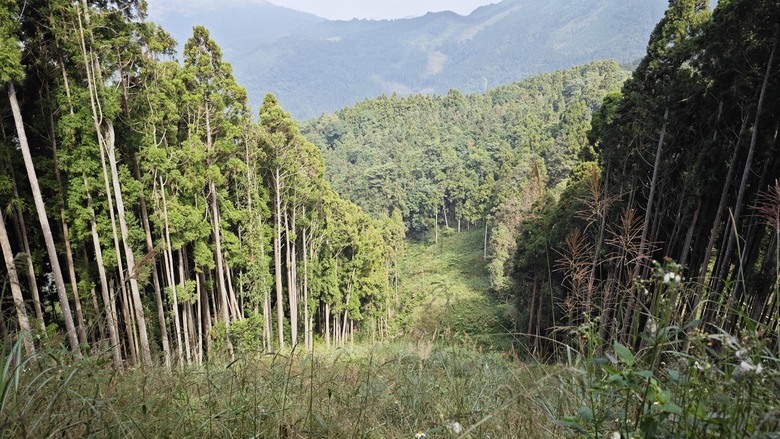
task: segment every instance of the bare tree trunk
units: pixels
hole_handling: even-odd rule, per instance
[[[27,356],[31,356],[35,354],[35,350],[30,332],[31,330],[21,290],[8,234],[5,225],[5,221],[2,212],[0,208],[0,246],[1,246],[10,284],[20,330],[19,338],[20,336],[23,340]]]
[[[217,204],[216,191],[216,186],[213,180],[209,182],[213,225],[213,232],[215,243],[215,253],[217,284],[219,289],[218,293],[220,298],[222,311],[222,318],[225,324],[226,334],[226,342],[230,356],[234,359],[234,353],[232,343],[229,336],[230,318],[228,298],[228,293],[225,281],[225,271],[223,265],[221,241],[221,235],[219,221],[219,212]]]
[[[165,368],[171,369],[171,356],[166,322],[165,317],[165,311],[159,277],[156,252],[154,248],[151,229],[149,219],[145,198],[142,192],[139,198],[142,222],[145,233],[147,251],[151,256],[151,275],[153,282],[158,321],[161,333],[160,334],[163,350]],[[134,168],[136,179],[140,181],[141,175],[138,156],[136,156],[134,162]]]
[[[71,351],[80,356],[79,343],[65,287],[64,280],[59,262],[53,237],[49,223],[32,158],[14,86],[10,81],[7,85],[7,90],[19,141],[39,220],[54,277],[67,337]]]
[[[290,311],[291,341],[291,347],[297,345],[298,315],[297,290],[294,277],[295,265],[294,261],[295,257],[295,242],[290,240],[291,229],[289,225],[289,216],[285,210],[285,239],[286,245],[285,249],[287,273],[288,296],[288,300]],[[293,203],[293,211],[292,213],[294,221],[295,207]]]
[[[273,170],[274,174],[275,210],[275,217],[274,256],[275,268],[274,266],[275,278],[276,299],[277,317],[277,328],[279,348],[284,350],[284,340],[283,321],[284,321],[282,277],[281,256],[281,190],[280,171],[278,167]]]
[[[118,325],[114,306],[115,300],[112,292],[109,288],[102,252],[101,245],[99,239],[94,211],[92,206],[86,179],[84,180],[90,214],[90,221],[93,244],[100,282],[101,292],[104,304],[113,356],[115,367],[121,368],[122,362],[121,349],[118,332]]]
[[[167,198],[164,183],[161,176],[159,180],[163,204],[162,206],[164,225],[165,244],[164,259],[166,265],[167,281],[170,289],[173,302],[171,307],[174,315],[174,329],[177,345],[177,351],[176,355],[180,367],[184,367],[184,360],[181,331],[178,301],[177,286],[175,279],[175,270],[173,262],[173,251],[170,236],[170,229],[168,217]]]
[[[33,305],[39,330],[45,330],[45,322],[40,300],[40,296],[34,269],[31,250],[29,243],[26,225],[21,209],[17,204],[14,207],[18,219],[19,231],[21,238],[23,249],[26,255],[26,261],[28,276],[28,284],[33,300]],[[12,179],[15,197],[19,199],[15,175]],[[12,169],[9,170],[13,173]]]
[[[137,279],[135,257],[129,243],[129,232],[125,215],[125,211],[118,170],[115,154],[115,139],[113,126],[110,121],[106,121],[107,128],[105,139],[105,144],[113,183],[114,195],[124,247],[124,251],[129,273],[128,274],[134,309],[134,313],[139,334],[139,340],[143,364],[146,366],[152,366],[152,362],[143,306]]]
[[[187,314],[187,301],[185,301],[183,305],[183,312],[182,321],[184,341],[184,350],[185,352],[187,365],[192,365],[192,360],[190,348]],[[178,252],[179,272],[179,277],[180,283],[183,287],[185,284],[185,274],[184,265],[183,250],[179,248]]]
[[[330,334],[330,307],[328,303],[326,301],[325,306],[325,329],[326,347],[329,349],[331,345]]]
[[[54,121],[52,112],[48,112],[49,122],[49,133],[54,155],[54,169],[59,197],[60,217],[65,247],[66,262],[70,280],[71,292],[73,296],[76,318],[77,330],[80,343],[87,345],[86,326],[82,311],[73,259],[69,229],[65,217],[65,207],[62,180],[59,168],[57,153],[57,147],[56,136],[54,132]],[[37,300],[37,285],[34,296]],[[14,180],[14,189],[16,192],[16,185]],[[24,239],[26,243],[26,236],[23,235]],[[22,222],[22,227],[24,230],[24,225]]]
[[[202,313],[201,320],[204,325],[203,329],[201,332],[205,340],[206,353],[211,353],[211,339],[210,335],[212,326],[211,323],[211,314],[208,293],[204,287],[203,287],[206,283],[205,275],[202,272],[198,274],[199,283],[198,284],[201,288],[201,294],[199,299],[201,306]]]
[[[760,120],[771,74],[778,40],[778,32],[780,25],[776,24],[774,34],[771,50],[756,110],[750,145],[743,172],[739,188],[732,222],[735,228],[738,227],[741,217],[747,185],[749,179],[758,138]],[[731,256],[735,242],[735,235],[732,233],[729,238],[719,270],[719,275],[720,281],[716,290],[720,291],[725,280],[731,260]],[[740,282],[740,279],[735,279],[735,282]]]
[[[650,191],[648,196],[639,248],[639,255],[634,270],[632,278],[637,279],[644,265],[643,260],[645,259],[648,245],[647,240],[649,232],[651,220],[653,213],[653,206],[655,193],[658,181],[658,176],[666,132],[669,113],[669,108],[667,107],[664,112],[663,121],[656,151],[652,177],[650,185]],[[634,318],[633,313],[638,289],[632,288],[633,294],[630,295],[626,313],[627,317],[624,328],[624,332],[627,337],[632,330]]]

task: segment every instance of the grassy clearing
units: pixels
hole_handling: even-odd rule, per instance
[[[483,234],[480,230],[442,235],[437,244],[408,243],[400,264],[401,278],[400,288],[402,297],[409,298],[405,306],[409,311],[409,321],[407,325],[415,338],[433,338],[468,343],[474,342],[481,348],[506,352],[512,348],[511,323],[507,317],[508,304],[498,301],[491,293],[482,247]]]
[[[399,343],[377,347],[306,354],[247,356],[233,363],[169,372],[160,368],[115,372],[100,357],[69,364],[62,360],[70,357],[65,351],[39,354],[36,360],[5,368],[1,435],[19,437],[214,437],[409,438],[422,431],[429,437],[561,437],[566,429],[550,422],[566,410],[567,395],[550,391],[560,379],[550,368],[512,364],[497,354],[482,354],[470,349],[423,343]]]

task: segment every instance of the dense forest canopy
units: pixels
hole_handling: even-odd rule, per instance
[[[16,437],[86,436],[421,437],[433,434],[485,437],[775,437],[780,427],[780,83],[780,3],[775,0],[721,0],[713,11],[706,0],[673,0],[649,37],[646,54],[631,74],[612,61],[600,61],[523,80],[479,94],[380,96],[299,125],[271,93],[255,112],[208,29],[195,25],[177,61],[171,36],[147,19],[143,0],[0,0],[0,282],[0,432]]]
[[[495,286],[505,283],[504,267],[513,248],[521,216],[542,193],[563,183],[580,159],[595,157],[587,138],[591,116],[608,93],[617,91],[629,74],[613,62],[597,62],[564,71],[542,75],[480,94],[464,95],[454,88],[445,97],[420,95],[403,98],[394,95],[364,101],[335,113],[316,118],[304,126],[303,133],[320,147],[327,166],[326,175],[336,191],[361,206],[364,211],[376,217],[399,215],[403,217],[410,237],[438,239],[438,228],[465,229],[476,226],[485,228],[485,252],[493,259],[491,270]]]
[[[514,267],[521,327],[533,335],[550,334],[552,329],[595,320],[605,344],[612,338],[634,344],[660,309],[665,309],[676,324],[702,320],[710,331],[736,332],[746,326],[777,334],[780,299],[778,295],[778,178],[780,174],[778,53],[780,6],[776,1],[722,1],[712,13],[703,0],[671,0],[668,10],[651,35],[645,57],[620,92],[609,95],[595,115],[588,136],[599,157],[573,174],[557,204],[540,202],[522,227]],[[643,280],[665,275],[682,282],[664,298],[647,289]],[[561,255],[559,267],[552,269],[549,257],[551,251]]]
[[[13,301],[3,301],[4,318],[14,318],[31,353],[35,343],[49,343],[61,327],[72,351],[79,354],[90,346],[112,350],[115,363],[201,363],[207,355],[232,354],[235,349],[270,349],[300,343],[311,349],[315,334],[340,345],[360,327],[371,328],[374,334],[388,331],[389,262],[403,235],[403,225],[388,218],[372,220],[353,204],[340,198],[325,181],[320,152],[300,135],[295,123],[271,94],[266,97],[255,123],[247,106],[247,97],[206,28],[197,26],[184,47],[183,64],[172,60],[174,41],[162,29],[144,20],[145,3],[136,1],[18,2],[2,2],[2,139],[2,244]]]
[[[396,332],[397,262],[405,238],[439,240],[439,235],[477,227],[484,231],[483,249],[493,290],[514,303],[515,329],[536,352],[553,352],[557,342],[571,341],[560,329],[595,323],[602,339],[641,347],[643,331],[662,307],[675,322],[700,321],[730,333],[750,324],[775,333],[778,325],[778,131],[778,5],[771,1],[723,1],[713,13],[705,0],[673,0],[650,36],[646,55],[631,76],[612,61],[602,61],[539,76],[475,95],[452,89],[444,96],[381,96],[311,120],[301,130],[272,94],[266,95],[255,119],[222,51],[204,27],[196,26],[176,62],[172,37],[145,18],[144,1],[17,2],[2,1],[1,104],[0,240],[10,296],[4,296],[1,327],[10,335],[21,334],[27,350],[62,340],[77,355],[94,346],[111,352],[115,364],[201,363],[210,355],[232,357],[237,350],[271,350],[316,343],[341,346],[356,337],[382,337]],[[682,284],[662,300],[642,285],[654,276]]]

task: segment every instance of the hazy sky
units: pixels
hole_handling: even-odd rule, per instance
[[[347,20],[354,18],[364,19],[386,19],[403,18],[411,16],[421,16],[428,12],[436,12],[446,10],[450,10],[463,15],[467,15],[479,6],[498,2],[501,0],[270,0],[269,2],[277,5],[315,14],[323,18]],[[148,0],[150,19],[155,20],[167,11],[174,10],[182,11],[194,7],[210,7],[223,6],[229,3],[262,3],[264,0]]]
[[[465,16],[479,6],[497,2],[501,0],[269,0],[271,3],[314,14],[329,19],[350,19],[354,18],[383,19],[402,18],[412,16],[420,16],[428,12],[434,12],[446,10],[450,10]]]

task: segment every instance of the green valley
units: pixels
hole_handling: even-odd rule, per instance
[[[307,25],[326,33],[356,29],[380,53],[420,51],[432,56],[429,91],[418,84],[299,122],[286,109],[286,99],[267,92],[256,110],[221,46],[205,26],[194,26],[177,60],[173,37],[146,17],[147,4],[140,0],[0,0],[0,396],[0,437],[528,438],[778,438],[780,429],[780,2],[771,0],[685,0],[669,0],[655,27],[645,33],[620,24],[636,2],[509,0],[480,8],[467,18],[441,12],[411,20],[330,23],[264,2],[236,10],[247,14],[232,30],[263,20],[267,38],[301,25],[294,48],[258,49],[285,69],[262,69],[284,85],[298,82],[295,57],[313,58],[312,49],[342,70],[365,76],[365,65],[308,47]],[[523,79],[510,75],[504,61],[552,49],[584,64],[523,61]],[[646,53],[631,72],[603,56],[647,38]],[[342,101],[354,99],[324,75],[318,79]],[[466,82],[447,63],[461,50]],[[481,78],[496,72],[503,85],[479,86]],[[401,62],[396,67],[413,84],[413,69]],[[397,27],[405,28],[409,41],[394,41]],[[343,80],[363,96],[371,94],[349,78]],[[647,2],[630,18],[646,19]],[[311,93],[311,109],[323,104]]]

